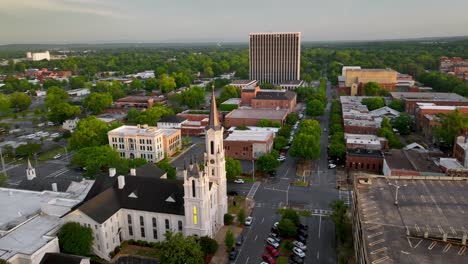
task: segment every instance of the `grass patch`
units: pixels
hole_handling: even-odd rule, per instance
[[[278,264],[287,264],[288,262],[288,257],[284,256],[280,256],[280,258],[279,256],[276,262]]]
[[[245,183],[250,183],[254,182],[254,178],[253,180],[251,176],[250,177],[248,176],[239,176],[241,177],[237,177],[243,179]]]
[[[135,255],[152,258],[159,259],[160,255],[160,251],[159,249],[151,248],[141,248],[134,252],[134,256]]]
[[[294,209],[294,211],[296,211],[300,216],[307,217],[311,216],[311,212],[307,210],[298,210]],[[278,210],[277,208],[277,213],[281,215],[283,215],[284,211],[287,210],[291,210],[289,209],[279,208]]]
[[[281,242],[279,249],[281,255],[290,255],[293,247],[292,242],[289,240],[285,240]]]
[[[305,182],[301,180],[295,180],[293,184],[294,186],[307,187],[309,183],[310,182],[306,181]]]
[[[244,204],[245,200],[245,197],[241,196],[234,196],[233,198],[231,197],[229,198],[228,213],[230,214],[237,215],[239,211]],[[234,207],[233,202],[234,200],[236,204]]]
[[[65,153],[65,149],[62,147],[57,146],[52,149],[48,150],[48,151],[41,154],[38,158],[38,160],[45,161],[45,160],[49,160],[53,159],[53,158],[56,154],[60,154],[64,155]]]

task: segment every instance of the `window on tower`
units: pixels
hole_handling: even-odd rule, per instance
[[[193,208],[193,223],[196,224],[198,223],[198,220],[197,209],[195,205]]]
[[[214,141],[210,141],[210,152],[213,156],[214,154]]]
[[[192,180],[192,196],[195,197],[196,197],[195,184],[195,180]]]

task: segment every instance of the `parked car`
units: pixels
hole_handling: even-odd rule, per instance
[[[58,159],[62,157],[62,155],[61,154],[57,154],[52,158],[57,159]]]
[[[299,228],[302,229],[308,230],[308,225],[305,225],[301,223],[300,225],[299,223]]]
[[[304,251],[307,249],[307,246],[303,243],[296,240],[297,241],[293,241],[293,245],[298,248],[299,248]]]
[[[273,225],[273,228],[276,229],[278,228],[279,222],[275,222]]]
[[[301,258],[304,258],[305,257],[305,253],[300,249],[296,247],[293,248],[293,253]]]
[[[244,180],[242,179],[236,179],[235,178],[234,183],[241,184],[245,183],[244,182]]]
[[[248,216],[246,219],[244,224],[247,226],[250,226],[251,225],[253,221],[253,217],[252,216]]]
[[[328,164],[328,168],[331,169],[337,168],[336,167],[336,165],[331,163],[332,164]]]
[[[269,264],[276,264],[276,262],[274,258],[267,253],[265,253],[262,255],[262,259],[268,263]]]
[[[269,177],[275,177],[276,175],[276,170],[275,170],[268,172]]]
[[[297,241],[301,242],[305,244],[307,243],[307,239],[303,236],[302,235],[298,235],[297,237]]]
[[[278,250],[271,246],[267,246],[266,249],[269,253],[271,256],[275,257],[275,258],[279,256],[279,254]]]
[[[306,238],[308,237],[308,233],[307,230],[301,229],[299,229],[298,232],[299,235],[301,235]]]
[[[274,247],[274,248],[278,248],[279,247],[279,243],[274,239],[269,237],[270,238],[268,238],[265,240],[267,244],[268,244]]]
[[[272,231],[269,235],[269,237],[273,238],[275,240],[279,243],[281,242],[281,240],[278,234],[273,232]]]
[[[284,156],[280,156],[276,159],[279,161],[285,161],[286,159],[286,157]]]
[[[229,255],[229,260],[235,260],[237,258],[238,252],[236,248],[233,248]]]
[[[228,190],[227,193],[227,195],[232,196],[237,196],[238,194],[238,192],[233,190]]]
[[[293,254],[293,255],[290,256],[289,260],[293,262],[292,263],[300,264],[304,263],[304,260],[301,258]]]
[[[237,246],[241,246],[244,240],[244,236],[240,235],[237,239],[236,244]]]

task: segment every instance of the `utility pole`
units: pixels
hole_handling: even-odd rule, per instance
[[[395,187],[396,188],[395,197],[394,203],[397,207],[398,205],[398,192],[401,187],[406,187],[407,185],[408,184],[403,185],[393,184],[391,182],[387,183],[391,186]]]

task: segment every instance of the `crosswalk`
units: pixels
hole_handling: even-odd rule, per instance
[[[349,208],[351,205],[351,198],[352,194],[351,196],[352,191],[344,190],[339,190],[339,199],[344,201],[344,202]]]
[[[252,186],[247,196],[246,197],[247,199],[251,199],[252,200],[254,198],[255,194],[258,189],[260,185],[260,182],[255,182]]]

